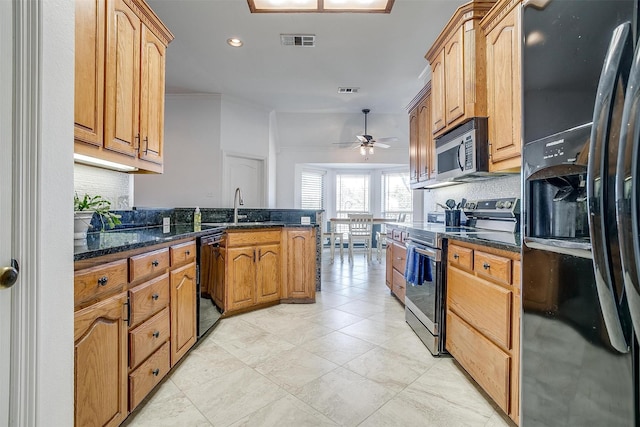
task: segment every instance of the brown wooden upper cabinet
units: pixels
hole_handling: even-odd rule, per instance
[[[432,104],[431,119],[433,136],[437,137],[473,117],[486,117],[487,113],[486,86],[485,39],[479,23],[495,3],[495,0],[474,0],[458,8],[425,57],[429,61],[432,70],[431,91]]]
[[[431,114],[432,108],[431,81],[425,86],[409,105],[410,141],[410,182],[414,184],[425,181],[435,177],[435,143],[431,129]]]
[[[163,172],[163,146],[165,59],[166,47],[174,37],[143,0],[88,0],[76,2],[75,111],[74,152],[138,168],[140,172]]]
[[[488,129],[490,146],[490,154],[489,171],[494,172],[520,168],[522,147],[521,132],[521,119],[522,115],[521,104],[521,30],[520,26],[521,14],[521,0],[500,0],[483,19],[480,24],[486,35],[487,91]]]

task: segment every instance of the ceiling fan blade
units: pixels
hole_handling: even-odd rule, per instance
[[[387,137],[383,138],[380,138],[375,141],[377,142],[397,142],[398,140],[398,138],[396,137]]]
[[[368,142],[368,139],[365,137],[368,135],[357,135],[356,138],[357,138],[359,142],[364,143]]]
[[[377,141],[376,140],[375,147],[384,148],[390,148],[391,146],[387,144],[381,143]]]

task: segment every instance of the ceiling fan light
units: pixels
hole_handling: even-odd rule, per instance
[[[364,156],[366,156],[367,155],[367,151],[365,146],[363,145],[361,145],[360,150],[360,154]]]
[[[374,154],[374,148],[375,147],[371,146],[369,148],[369,154],[372,155]]]

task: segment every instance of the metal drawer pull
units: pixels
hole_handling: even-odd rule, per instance
[[[104,286],[106,285],[108,281],[108,277],[107,276],[103,276],[98,279],[98,285],[100,286]]]
[[[459,260],[459,256],[456,252],[453,256],[453,258],[457,260],[458,258]]]
[[[153,370],[152,369],[152,373],[154,376],[158,376],[160,372],[161,371],[157,368]]]
[[[190,255],[190,251],[188,250],[184,253],[188,256]]]
[[[159,261],[157,260],[153,260],[151,264],[155,267],[157,267],[159,265]]]
[[[483,268],[486,270],[490,268],[490,264],[486,262],[483,264]]]
[[[154,331],[156,332],[152,332],[154,333],[152,334],[154,338],[158,338],[160,334],[160,332],[158,331]]]
[[[157,301],[159,297],[160,296],[156,293],[154,293],[151,298],[153,299],[151,300]]]

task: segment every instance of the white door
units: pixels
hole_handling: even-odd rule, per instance
[[[226,192],[227,196],[227,205],[233,208],[235,188],[239,187],[242,193],[244,202],[243,208],[260,208],[265,207],[265,185],[266,179],[264,175],[264,161],[259,159],[245,157],[232,155],[226,155],[225,161],[227,184]]]
[[[11,288],[5,289],[2,283],[12,272],[6,268],[10,267],[12,239],[11,233],[12,189],[12,128],[11,124],[13,115],[12,94],[13,59],[12,36],[12,8],[13,2],[0,0],[0,58],[4,58],[0,62],[0,427],[9,426],[10,391],[11,335]]]

